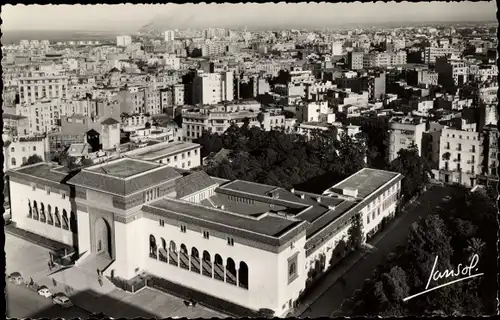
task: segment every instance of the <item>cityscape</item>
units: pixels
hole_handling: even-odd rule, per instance
[[[3,199],[6,265],[6,317],[11,318],[256,318],[489,316],[498,315],[497,253],[498,145],[498,44],[495,2],[431,2],[209,4],[35,5],[2,5],[2,83]]]

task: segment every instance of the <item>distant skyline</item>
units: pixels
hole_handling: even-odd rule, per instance
[[[2,31],[59,30],[134,32],[146,25],[150,24],[158,28],[191,28],[196,29],[212,27],[239,28],[301,28],[342,27],[342,24],[365,24],[470,21],[495,21],[497,8],[494,1],[472,2],[436,2],[408,3],[383,2],[369,3],[305,3],[289,4],[285,3],[251,4],[189,4],[141,5],[128,4],[116,5],[3,5],[1,16],[3,22]]]

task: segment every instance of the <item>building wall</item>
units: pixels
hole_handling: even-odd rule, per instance
[[[63,200],[61,193],[52,188],[50,194],[39,184],[34,191],[29,182],[17,182],[11,178],[10,182],[11,206],[12,221],[15,222],[17,227],[56,241],[73,246],[74,236],[69,227],[71,212],[71,204],[69,196],[69,191]],[[30,202],[33,209],[34,201],[36,201],[40,216],[41,204],[43,204],[47,222],[42,222],[28,217],[29,207]],[[55,222],[55,213],[57,207],[61,222],[61,226],[57,227],[48,223],[49,209],[49,204],[53,218]],[[68,229],[63,229],[63,210],[66,210],[68,221]]]
[[[49,152],[48,147],[48,142],[47,138],[41,138],[37,139],[33,138],[28,140],[22,139],[18,139],[12,140],[8,147],[4,147],[4,173],[5,171],[21,167],[22,164],[27,161],[28,158],[33,155],[38,155],[42,160],[46,161],[46,154]]]
[[[195,168],[201,166],[201,155],[200,148],[184,152],[181,152],[177,154],[171,154],[160,159],[157,159],[156,162],[162,163],[172,167],[186,169],[190,169]]]
[[[422,156],[422,137],[425,130],[425,123],[414,125],[409,124],[391,123],[390,144],[390,148],[389,161],[392,161],[397,158],[399,150],[408,148],[413,141],[417,146],[419,151],[419,155]]]

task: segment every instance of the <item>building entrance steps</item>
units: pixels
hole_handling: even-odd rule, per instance
[[[101,277],[102,282],[99,282],[99,277],[96,269],[103,270],[112,263],[112,260],[105,256],[97,255],[91,255],[83,262],[79,266],[75,266],[57,271],[48,276],[56,282],[54,283],[60,283],[68,287],[70,291],[90,291],[102,295],[109,294],[117,288],[105,277]]]

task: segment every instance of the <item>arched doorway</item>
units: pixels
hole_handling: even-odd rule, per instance
[[[102,218],[98,218],[95,224],[95,235],[96,253],[107,253],[112,258],[112,252],[111,247],[112,243],[111,238],[111,229],[107,221]]]

